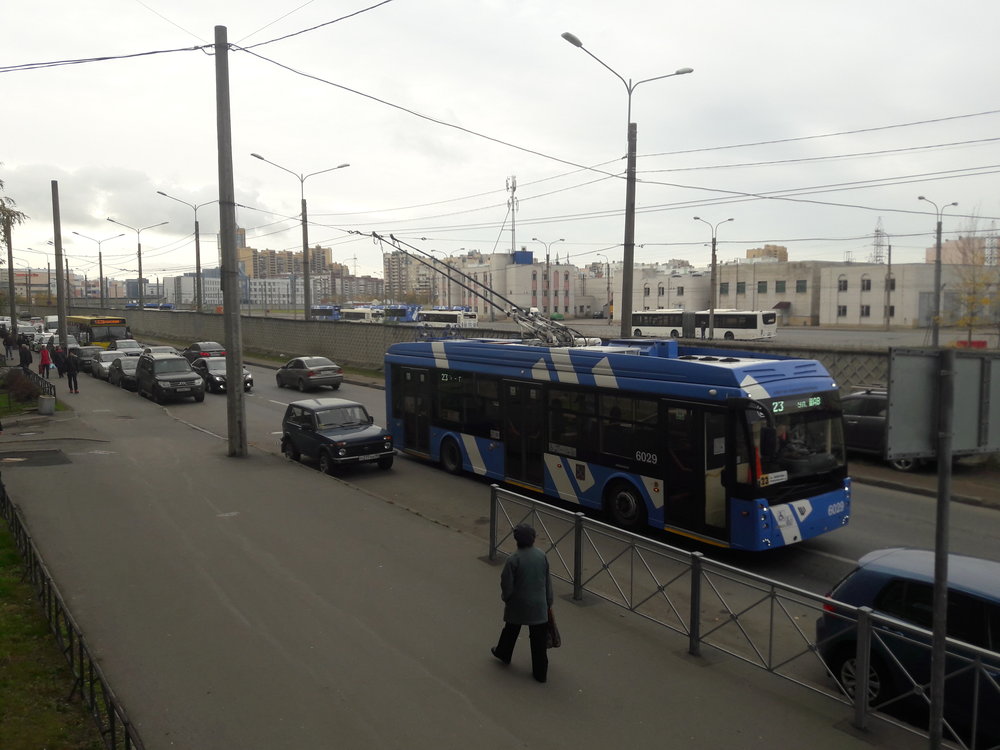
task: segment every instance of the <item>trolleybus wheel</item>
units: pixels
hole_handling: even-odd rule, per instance
[[[641,495],[631,484],[621,482],[611,487],[608,493],[606,505],[612,519],[615,524],[627,530],[641,530],[646,524],[647,513],[645,504]]]
[[[440,461],[443,468],[448,472],[452,474],[457,474],[461,472],[462,468],[462,461],[460,449],[456,443],[452,438],[447,438],[441,443],[440,456]]]

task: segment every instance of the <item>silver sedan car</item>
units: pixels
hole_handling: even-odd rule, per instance
[[[319,356],[305,356],[292,359],[276,371],[276,383],[278,387],[294,387],[303,392],[316,389],[323,386],[328,386],[335,390],[339,388],[344,378],[342,368],[327,358]]]
[[[126,356],[123,351],[107,350],[102,350],[94,355],[91,360],[91,373],[93,377],[107,381],[109,380],[111,364],[117,359]]]

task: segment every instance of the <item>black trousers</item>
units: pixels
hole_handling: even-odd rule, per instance
[[[78,390],[78,376],[76,372],[67,372],[67,387],[72,391]]]
[[[537,681],[546,682],[548,662],[546,646],[547,630],[547,623],[535,625],[528,625],[533,675]],[[522,626],[520,624],[506,623],[501,632],[495,651],[497,657],[507,662],[511,661],[512,654]]]

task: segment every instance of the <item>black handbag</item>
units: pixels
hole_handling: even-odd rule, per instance
[[[556,623],[551,606],[548,610],[547,635],[546,640],[546,648],[559,648],[561,645],[561,636]]]

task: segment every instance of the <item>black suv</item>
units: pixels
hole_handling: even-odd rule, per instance
[[[886,451],[888,394],[885,389],[870,388],[865,390],[841,397],[844,423],[844,435],[845,445],[848,451],[869,454],[884,459]],[[895,458],[888,461],[889,465],[900,471],[915,471],[923,464],[920,458]]]
[[[138,395],[150,397],[158,403],[171,399],[192,397],[197,402],[204,402],[205,394],[204,380],[192,368],[186,359],[180,356],[168,354],[144,354],[140,355],[136,371],[136,388]]]
[[[281,451],[291,460],[296,461],[303,457],[318,461],[320,470],[329,475],[340,465],[376,462],[380,469],[387,470],[392,466],[395,453],[391,435],[383,427],[376,425],[362,404],[340,398],[318,398],[292,402],[287,407],[282,423]]]

